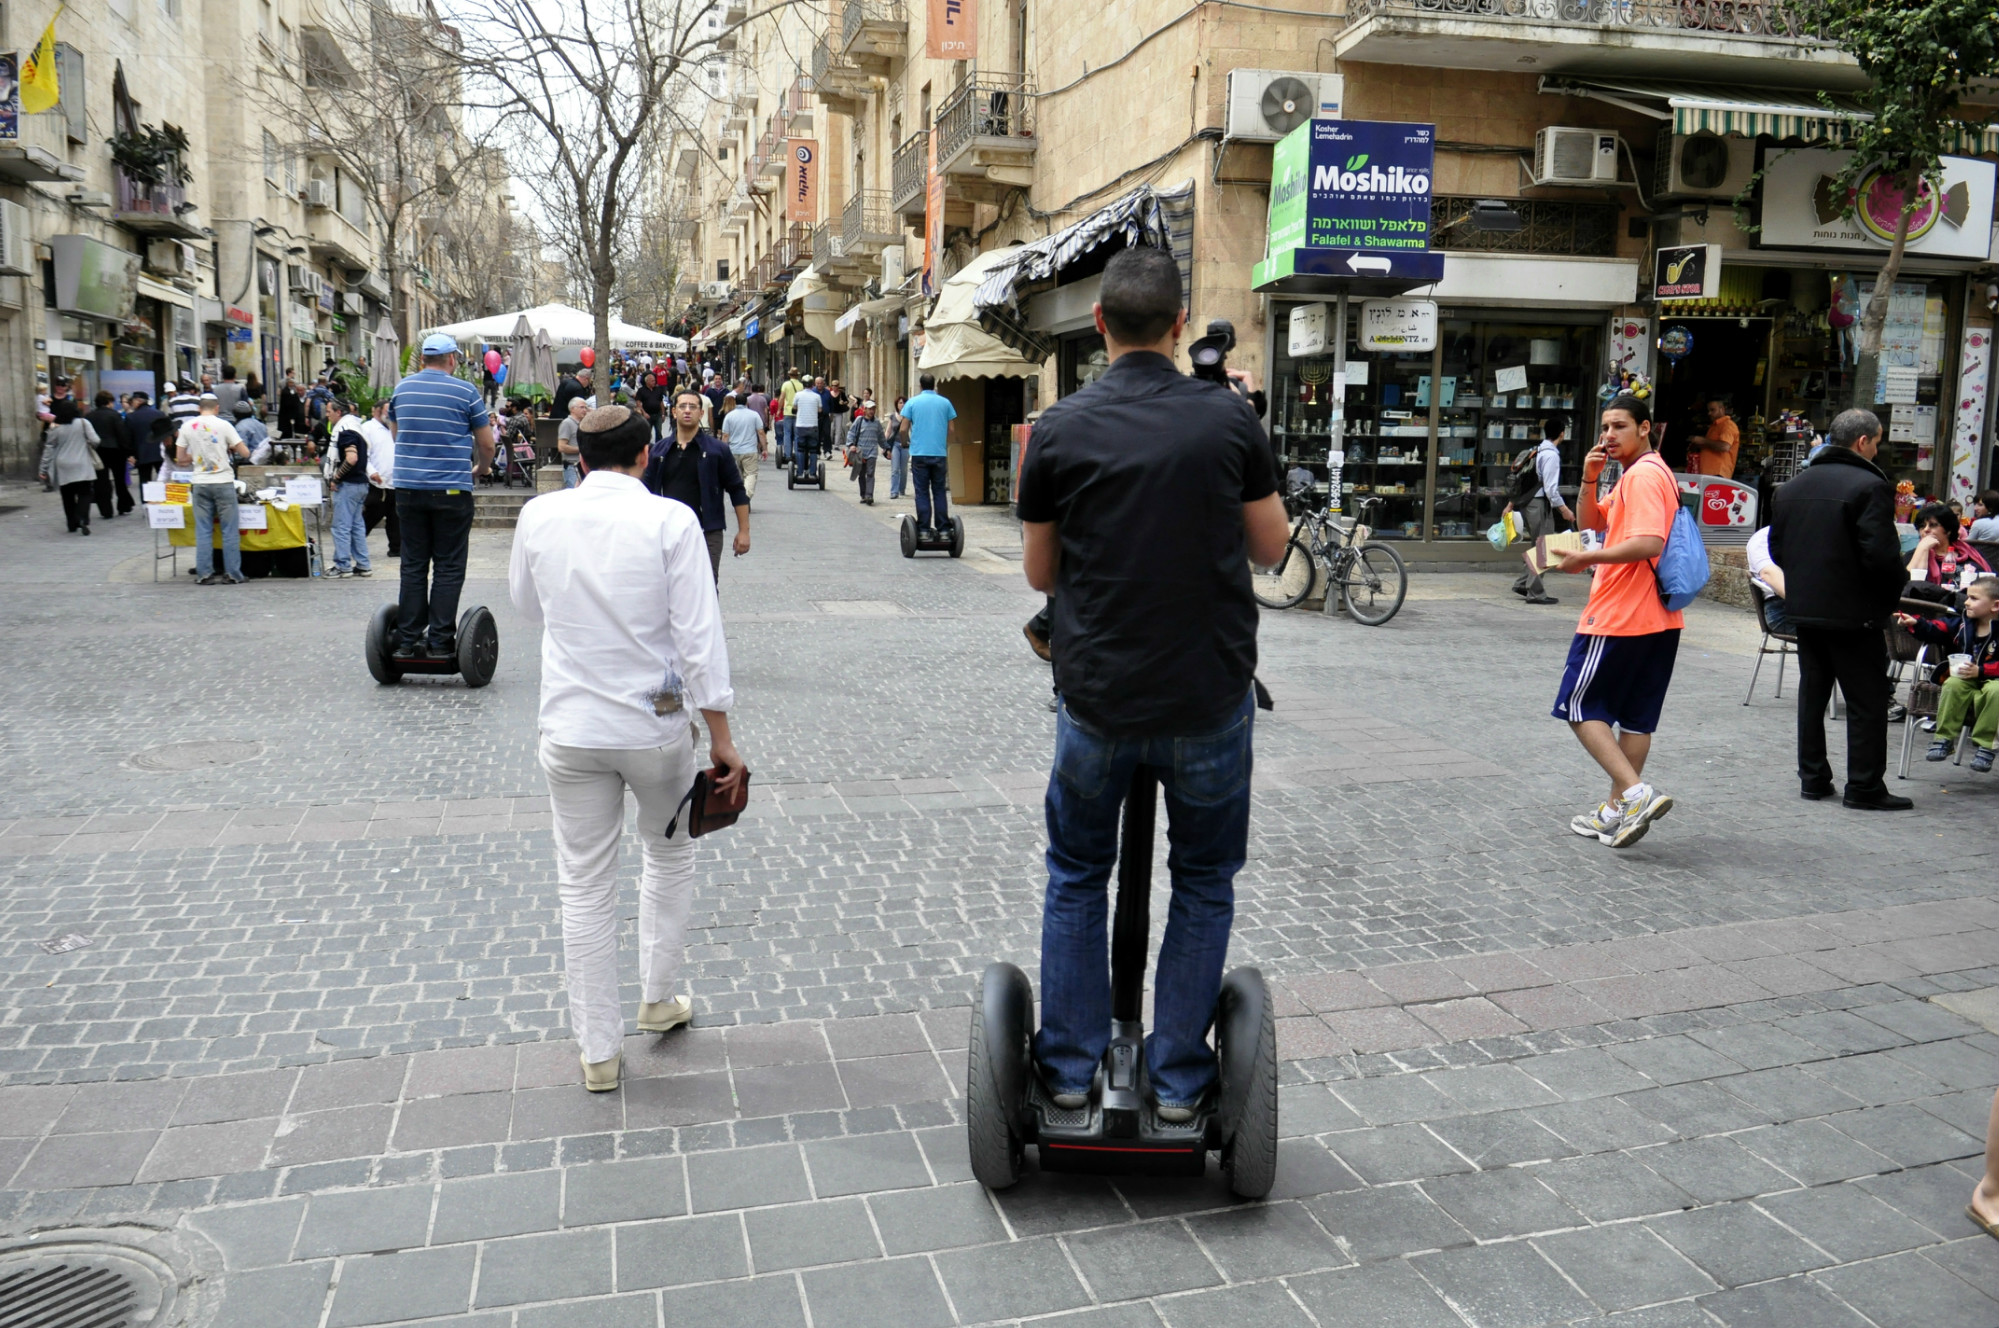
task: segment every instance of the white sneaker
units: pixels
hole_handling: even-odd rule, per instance
[[[1619,804],[1620,824],[1614,833],[1606,842],[1613,848],[1620,849],[1627,847],[1641,839],[1649,829],[1652,822],[1664,816],[1673,807],[1673,798],[1659,792],[1649,785],[1641,783],[1634,793],[1621,799]]]
[[[1572,832],[1580,836],[1594,838],[1605,844],[1610,843],[1622,820],[1622,814],[1617,805],[1606,801],[1593,812],[1576,815],[1569,824]]]
[[[643,1032],[666,1032],[691,1022],[691,999],[687,996],[677,996],[665,1001],[641,1003],[637,1019],[637,1028]]]

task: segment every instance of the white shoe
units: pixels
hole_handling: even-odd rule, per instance
[[[1617,805],[1606,801],[1593,812],[1576,815],[1569,824],[1572,832],[1580,836],[1594,838],[1608,845],[1621,823],[1622,815]]]
[[[1621,849],[1636,842],[1646,834],[1652,822],[1664,816],[1673,807],[1673,799],[1657,791],[1648,784],[1640,784],[1635,793],[1620,800],[1619,807],[1621,823],[1611,838],[1606,841],[1612,848]]]
[[[593,1063],[582,1059],[585,1088],[591,1092],[606,1092],[618,1090],[619,1085],[621,1056],[615,1055],[608,1060]]]
[[[640,1005],[637,1018],[637,1028],[643,1032],[666,1032],[691,1022],[691,999],[687,996],[677,996],[668,1000],[657,1002],[647,1002]]]

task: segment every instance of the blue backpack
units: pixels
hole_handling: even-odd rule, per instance
[[[1683,505],[1677,505],[1662,554],[1653,563],[1660,598],[1668,611],[1679,611],[1692,604],[1711,577],[1710,563],[1693,514]]]

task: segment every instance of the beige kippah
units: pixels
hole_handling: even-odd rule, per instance
[[[586,414],[578,424],[579,431],[595,434],[607,433],[624,424],[633,414],[625,405],[612,404],[594,408]]]

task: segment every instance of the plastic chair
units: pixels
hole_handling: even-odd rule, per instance
[[[1781,699],[1785,657],[1796,654],[1796,635],[1787,628],[1779,629],[1772,626],[1769,610],[1770,596],[1752,579],[1748,585],[1762,635],[1755,667],[1743,705],[1750,705],[1764,656],[1775,653],[1779,658],[1775,697]],[[1780,644],[1773,650],[1769,642],[1774,640]]]

